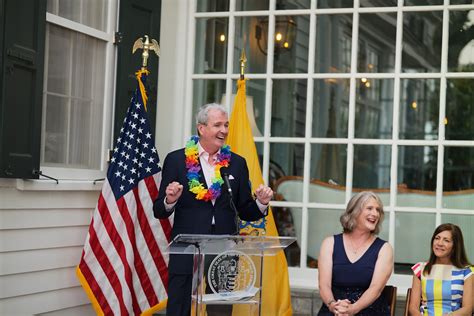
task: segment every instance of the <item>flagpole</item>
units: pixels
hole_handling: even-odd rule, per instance
[[[240,61],[240,80],[242,80],[244,79],[245,65],[247,61],[244,50],[243,49],[241,54]]]

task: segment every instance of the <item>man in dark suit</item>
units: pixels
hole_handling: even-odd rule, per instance
[[[172,238],[179,234],[234,234],[238,233],[235,220],[235,211],[242,220],[255,221],[267,215],[268,204],[272,197],[273,192],[269,187],[261,185],[255,192],[256,200],[252,195],[247,164],[244,158],[230,151],[225,144],[229,124],[227,111],[223,106],[214,103],[205,105],[200,109],[196,117],[197,129],[199,137],[192,137],[185,148],[169,153],[164,161],[162,172],[162,179],[158,197],[154,204],[154,215],[158,218],[167,218],[174,212],[174,222],[172,230]],[[190,315],[192,278],[192,255],[170,255],[169,272],[167,315]],[[221,166],[225,170],[232,192],[232,201],[225,184],[219,180]],[[201,186],[195,185],[200,182]]]

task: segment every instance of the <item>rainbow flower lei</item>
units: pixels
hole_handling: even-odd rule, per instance
[[[221,167],[228,167],[230,162],[230,146],[225,145],[220,149],[220,153],[217,155],[217,159],[214,171],[214,176],[211,180],[212,183],[209,189],[206,189],[199,179],[201,167],[199,161],[199,154],[198,145],[199,137],[194,134],[186,144],[185,151],[185,159],[189,191],[196,194],[196,199],[199,200],[209,201],[218,198],[221,193],[221,188],[224,181],[223,180],[220,171]]]

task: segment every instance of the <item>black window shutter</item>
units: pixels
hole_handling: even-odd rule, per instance
[[[133,44],[135,40],[146,35],[159,41],[161,13],[161,0],[120,0],[119,29],[119,34],[120,42],[118,43],[117,82],[115,111],[114,126],[114,140],[118,137],[127,110],[130,104],[130,100],[136,85],[135,72],[141,68],[142,62],[142,50],[138,50],[132,55]],[[158,58],[154,52],[150,52],[147,68],[150,72],[147,82],[146,88],[148,96],[147,111],[152,130],[155,132],[156,117],[156,104],[158,72]]]
[[[37,171],[39,170],[40,158],[42,99],[44,64],[45,29],[46,9],[46,0],[1,0],[0,21],[3,26],[0,30],[1,64],[2,72],[0,78],[0,177],[7,178],[38,178]]]

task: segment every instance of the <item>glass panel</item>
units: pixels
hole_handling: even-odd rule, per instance
[[[466,209],[473,210],[474,202],[474,147],[445,147],[443,182],[443,208],[460,209]]]
[[[306,73],[308,70],[309,33],[309,27],[310,19],[309,15],[302,15],[298,16],[275,16],[275,30],[274,53],[274,73]]]
[[[270,163],[274,169],[279,171],[275,175],[281,177],[276,180],[275,188],[276,193],[280,195],[281,200],[297,202],[301,202],[303,194],[303,182],[302,178],[303,174],[304,154],[304,144],[299,144],[271,143],[270,146]]]
[[[474,0],[450,0],[450,4],[474,4]]]
[[[399,121],[400,139],[417,139],[434,140],[438,139],[439,105],[440,82],[439,79],[401,79]]]
[[[414,72],[418,73],[427,72],[440,72],[441,60],[442,25],[443,15],[442,11],[434,11],[432,12],[403,12],[404,19],[402,63],[402,70],[405,72]]]
[[[318,0],[317,3],[318,8],[352,8],[353,6],[353,0]]]
[[[395,53],[396,23],[397,17],[396,13],[379,13],[375,14],[369,13],[364,13],[360,15],[358,50],[358,72],[394,72]]]
[[[266,73],[267,38],[263,39],[262,28],[261,22],[265,20],[261,17],[235,17],[235,31],[233,73],[240,73],[240,56],[244,48],[247,60],[245,69],[245,73]],[[245,48],[241,46],[245,44]]]
[[[291,245],[284,250],[287,260],[288,266],[293,267],[300,267],[300,249],[302,218],[302,209],[297,207],[272,207],[273,216],[274,216],[279,236],[288,236],[297,238],[297,242],[292,243]]]
[[[253,0],[236,0],[236,10],[238,11],[242,11],[263,10],[269,10],[269,0],[261,0],[257,1]]]
[[[348,134],[348,116],[350,79],[317,79],[314,81],[313,112],[312,135],[313,137],[336,138],[346,138]]]
[[[67,158],[66,154],[67,148],[67,135],[68,127],[67,129],[68,108],[69,102],[68,98],[54,96],[48,94],[45,106],[45,115],[42,126],[45,128],[45,132],[43,136],[43,142],[42,147],[44,151],[42,157],[43,162],[47,165],[61,164],[65,163]]]
[[[197,6],[196,11],[199,12],[216,12],[229,11],[229,0],[197,0]]]
[[[462,215],[446,214],[442,214],[441,217],[442,217],[441,222],[444,223],[451,223],[457,225],[461,230],[463,235],[464,245],[467,255],[467,257],[471,259],[474,258],[474,215]]]
[[[384,204],[384,217],[383,221],[380,226],[380,230],[378,236],[380,238],[386,241],[390,240],[389,239],[389,226],[390,218],[391,214],[387,211],[386,206],[389,204]],[[378,196],[382,195],[383,197],[384,193],[379,194],[378,192],[377,194]]]
[[[390,186],[391,149],[390,145],[354,145],[353,179],[353,191],[356,192],[362,189],[372,189],[383,190],[387,196],[379,194],[385,206],[389,204],[389,199],[388,194]]]
[[[194,79],[193,82],[193,116],[191,124],[192,128],[192,133],[196,132],[195,131],[195,118],[194,116],[202,105],[210,103],[221,103],[223,94],[225,96],[226,86],[226,81],[217,79],[216,80]]]
[[[474,101],[474,79],[447,79],[446,106],[446,116],[445,121],[446,135],[446,139],[451,140],[474,140]]]
[[[48,12],[62,17],[88,26],[102,31],[106,31],[106,24],[108,16],[108,0],[96,0],[92,1],[86,0],[64,0],[58,1],[52,0],[48,0],[47,7]]]
[[[228,18],[198,18],[196,21],[196,31],[194,71],[196,74],[207,73],[226,73],[227,53],[228,23]]]
[[[410,6],[427,5],[440,5],[444,4],[444,0],[404,0],[404,5],[406,6]]]
[[[72,39],[69,31],[65,29],[48,23],[47,25],[48,41],[48,61],[47,70],[48,74],[47,81],[47,88],[49,92],[61,94],[65,95],[70,93],[69,81],[68,79],[71,75],[70,61],[73,47],[72,46]]]
[[[329,209],[330,210],[320,209],[308,209],[308,229],[307,248],[308,262],[307,260],[308,267],[315,268],[317,263],[316,259],[319,257],[321,243],[326,237],[341,233],[342,229],[339,219],[344,212],[343,210]],[[344,193],[342,193],[342,198],[339,202],[344,202]],[[296,231],[301,230],[301,227],[294,226]]]
[[[253,137],[258,137],[263,136],[264,129],[265,107],[265,94],[266,80],[257,79],[254,79],[246,81],[246,103],[247,113],[250,123],[252,131]],[[237,81],[233,80],[233,95],[231,99],[232,108],[235,101],[235,96],[237,88]],[[221,103],[225,105],[225,100],[224,95]]]
[[[276,0],[276,9],[279,10],[302,9],[309,9],[310,7],[310,0]]]
[[[105,64],[105,42],[96,39],[80,33],[64,29],[53,25],[48,25],[49,41],[46,46],[49,61],[64,61],[64,72],[53,65],[48,73],[48,78],[45,87],[47,96],[43,126],[45,126],[43,164],[47,165],[64,166],[78,168],[100,169],[102,138],[96,136],[102,134],[103,101],[105,88],[104,84]],[[68,43],[68,49],[64,49],[64,42]],[[54,122],[61,120],[62,124],[58,125]],[[50,111],[58,112],[60,117]],[[63,95],[60,99],[53,96]],[[63,107],[59,112],[58,107]]]
[[[333,15],[317,15],[315,72],[324,73],[350,73],[351,69],[351,52],[352,30],[352,14],[335,14]]]
[[[395,0],[360,0],[360,7],[376,7],[393,6],[397,6],[397,1]]]
[[[86,168],[89,166],[98,169],[100,166],[100,157],[95,153],[100,153],[101,149],[100,150],[101,143],[93,139],[98,137],[96,132],[102,122],[101,115],[94,115],[94,110],[91,102],[87,101],[73,100],[71,107],[71,111],[69,135],[69,159],[68,163],[76,168]]]
[[[474,72],[474,41],[472,33],[474,26],[473,27],[474,15],[474,10],[468,11],[450,11],[449,22],[449,34],[448,57],[448,71],[467,72]]]
[[[311,179],[309,193],[309,202],[343,204],[345,200],[346,170],[347,152],[347,145],[343,144],[311,144],[311,162],[310,167],[311,173]]]
[[[305,79],[286,79],[282,80],[276,79],[273,81],[272,102],[271,136],[296,137],[305,137],[306,106],[307,80]]]
[[[436,201],[437,161],[437,147],[433,146],[400,146],[398,150],[398,159],[397,198],[396,202],[398,206],[415,207],[436,207]]]
[[[355,130],[355,137],[360,138],[388,139],[392,137],[393,96],[393,89],[394,79],[372,79],[362,78],[357,80],[356,97]]]
[[[411,265],[421,261],[426,261],[429,259],[431,246],[430,243],[431,237],[436,226],[435,222],[435,214],[421,213],[408,213],[396,212],[395,229],[395,262],[398,263]]]

